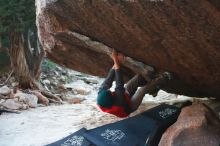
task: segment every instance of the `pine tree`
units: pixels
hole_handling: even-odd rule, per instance
[[[35,0],[0,0],[0,36],[3,36],[9,39],[9,52],[11,60],[12,67],[18,80],[20,85],[25,88],[32,87],[31,85],[38,80],[40,72],[40,66],[43,55],[43,50],[39,47],[39,43],[37,39],[37,34],[35,20],[36,16],[35,7]],[[30,41],[31,39],[35,41]]]

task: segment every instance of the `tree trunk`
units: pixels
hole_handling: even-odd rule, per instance
[[[29,37],[26,34],[24,37],[23,33],[19,32],[12,32],[9,34],[10,44],[9,51],[11,62],[11,64],[17,79],[19,81],[19,85],[23,88],[31,88],[34,82],[35,84],[36,80],[38,80],[40,69],[41,62],[43,55],[40,55],[43,53],[34,53],[34,51],[29,47],[28,42]]]

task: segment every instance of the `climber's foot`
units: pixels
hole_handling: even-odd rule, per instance
[[[154,90],[153,88],[153,92],[152,90],[149,94],[153,96],[154,97],[156,97],[160,89],[165,85],[167,81],[172,79],[172,77],[171,73],[167,72],[164,72],[162,73],[158,75],[156,75],[158,76],[154,78],[155,82],[157,82],[157,86],[156,86]]]
[[[171,73],[167,72],[164,72],[161,74],[169,80],[171,80],[173,78]]]

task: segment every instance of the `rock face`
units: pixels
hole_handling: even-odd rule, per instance
[[[220,142],[220,120],[215,116],[213,112],[205,106],[201,104],[194,104],[194,105],[184,108],[181,112],[176,123],[169,127],[163,135],[159,144],[159,146],[219,146]]]
[[[40,40],[50,59],[69,68],[94,75],[105,76],[112,64],[111,59],[107,55],[92,51],[85,43],[70,35],[73,31],[87,36],[93,40],[100,42],[119,51],[132,58],[152,66],[158,71],[168,71],[174,74],[174,79],[164,87],[165,91],[192,96],[211,96],[220,97],[220,39],[220,2],[216,0],[141,0],[51,0],[50,0],[36,0],[37,12],[37,24]],[[122,69],[129,77],[134,74],[126,68]],[[62,34],[57,36],[58,32]]]

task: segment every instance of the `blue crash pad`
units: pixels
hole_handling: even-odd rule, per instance
[[[94,145],[86,139],[85,138],[83,135],[86,131],[86,130],[87,129],[83,128],[78,131],[62,139],[51,144],[45,146],[96,146]]]

